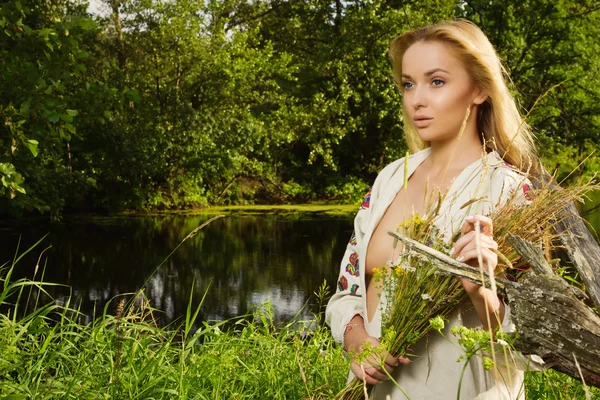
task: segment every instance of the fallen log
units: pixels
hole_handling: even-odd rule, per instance
[[[587,295],[552,273],[541,251],[531,244],[514,236],[508,239],[515,249],[532,267],[520,282],[513,282],[500,277],[495,278],[497,287],[505,296],[507,302],[511,308],[511,317],[518,335],[515,345],[515,349],[526,355],[535,354],[541,357],[549,368],[555,369],[593,386],[600,387],[600,317],[582,302]],[[430,259],[440,272],[481,284],[482,271],[477,270],[438,251],[395,232],[388,233],[402,242],[406,248]],[[483,270],[483,280],[489,288],[489,275]],[[580,374],[577,363],[581,370]]]
[[[553,227],[554,230],[559,236],[560,241],[565,252],[572,265],[576,268],[583,283],[598,313],[600,313],[600,246],[588,229],[579,214],[574,204],[572,203],[563,210]],[[532,178],[532,184],[535,189],[544,187],[556,190],[561,190],[560,186],[553,182],[552,177],[543,169],[541,173]]]

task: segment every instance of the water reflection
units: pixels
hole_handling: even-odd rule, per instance
[[[197,301],[208,291],[199,319],[225,319],[247,313],[253,306],[269,299],[274,306],[277,319],[284,320],[295,315],[324,280],[334,289],[339,263],[352,229],[351,218],[316,217],[297,219],[280,216],[229,216],[214,222],[182,245],[155,274],[151,275],[156,268],[189,232],[209,217],[120,218],[68,219],[61,223],[51,224],[24,220],[12,222],[13,226],[5,224],[0,233],[4,245],[0,251],[0,263],[12,259],[21,234],[21,250],[28,248],[46,233],[51,232],[44,242],[18,264],[17,275],[31,277],[41,250],[51,244],[52,248],[43,255],[41,267],[46,260],[45,281],[70,285],[74,298],[81,302],[81,309],[87,314],[100,313],[106,302],[119,294],[136,291],[151,276],[144,291],[152,306],[162,311],[161,322],[170,322],[184,315],[192,288]],[[48,291],[62,302],[71,292],[69,287],[55,287]]]
[[[0,265],[12,259],[21,234],[21,252],[48,233],[48,238],[20,262],[15,274],[31,278],[41,251],[48,246],[53,247],[42,255],[38,280],[45,264],[44,281],[64,284],[70,287],[47,287],[49,293],[61,303],[71,294],[88,316],[101,313],[106,302],[118,295],[137,291],[151,275],[144,291],[153,307],[162,310],[160,322],[167,323],[184,316],[191,289],[196,301],[207,295],[199,316],[200,320],[229,318],[247,313],[252,307],[269,299],[273,303],[277,319],[281,321],[295,315],[325,279],[334,291],[339,264],[352,229],[352,217],[338,218],[314,215],[297,219],[284,216],[269,215],[249,216],[233,215],[216,221],[181,246],[153,276],[152,273],[185,236],[210,217],[205,216],[136,218],[73,218],[54,224],[32,220],[5,221],[0,229]],[[600,227],[600,212],[585,216],[594,227]]]

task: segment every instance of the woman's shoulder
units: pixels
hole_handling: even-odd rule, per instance
[[[492,181],[498,183],[498,182],[513,183],[515,184],[525,182],[529,182],[528,173],[520,170],[518,167],[506,161],[495,151],[488,154],[489,174]]]
[[[527,173],[521,170],[516,166],[503,159],[497,151],[493,151],[488,154],[488,159],[490,168],[495,172],[506,176],[515,177],[527,177]]]
[[[490,168],[490,187],[491,197],[495,198],[499,198],[504,201],[516,194],[523,197],[528,201],[531,188],[531,182],[529,179],[528,174],[510,163],[502,159],[496,151],[488,155]]]

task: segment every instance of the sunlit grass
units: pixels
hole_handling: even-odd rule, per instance
[[[11,278],[21,257],[33,249],[35,245],[14,259],[12,263],[0,268],[0,359],[0,392],[3,399],[318,399],[330,399],[345,386],[349,362],[340,347],[333,343],[329,330],[322,323],[322,312],[327,290],[324,285],[313,298],[315,312],[309,320],[301,320],[297,317],[282,325],[275,325],[273,308],[267,303],[259,306],[249,315],[225,321],[196,321],[203,300],[190,297],[186,313],[178,322],[166,327],[158,327],[152,318],[155,312],[141,291],[128,306],[125,299],[133,299],[132,295],[125,295],[112,299],[117,304],[115,316],[108,313],[109,305],[95,313],[91,323],[84,323],[85,318],[69,300],[64,304],[41,304],[36,299],[50,283]],[[526,380],[528,399],[585,399],[582,384],[557,372],[542,373],[528,373]],[[29,299],[30,309],[22,308],[20,299]],[[592,398],[600,398],[600,391],[591,387]],[[43,279],[43,264],[36,275]]]
[[[169,210],[152,213],[145,213],[142,215],[187,215],[185,216],[198,215],[230,214],[241,215],[272,214],[283,214],[287,215],[302,214],[310,215],[315,214],[333,216],[346,216],[350,217],[354,215],[358,208],[358,204],[340,204],[318,203],[311,203],[307,204],[271,205],[239,205],[223,206],[181,210]],[[134,213],[126,213],[123,215],[137,215]]]
[[[0,393],[12,399],[44,399],[65,398],[88,399],[156,399],[160,398],[193,399],[288,399],[293,398],[328,399],[343,386],[346,375],[346,360],[340,348],[334,345],[328,330],[321,325],[321,313],[308,321],[294,320],[283,326],[275,326],[272,306],[263,304],[250,315],[226,321],[200,322],[195,320],[202,303],[190,297],[187,312],[179,324],[163,328],[157,326],[152,318],[153,310],[142,296],[132,306],[126,306],[124,299],[113,299],[118,302],[116,316],[107,314],[108,305],[89,325],[80,322],[80,313],[69,305],[38,305],[26,315],[20,317],[18,307],[7,302],[32,291],[34,299],[38,291],[43,291],[45,284],[24,279],[10,281],[14,265],[0,270],[0,279],[3,283],[0,304],[8,312],[0,315]]]

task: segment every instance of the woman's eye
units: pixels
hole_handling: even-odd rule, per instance
[[[402,85],[404,89],[409,89],[413,87],[413,84],[410,82],[403,82]]]
[[[433,85],[436,86],[440,86],[444,84],[445,82],[443,80],[439,79],[434,79],[432,82]]]

